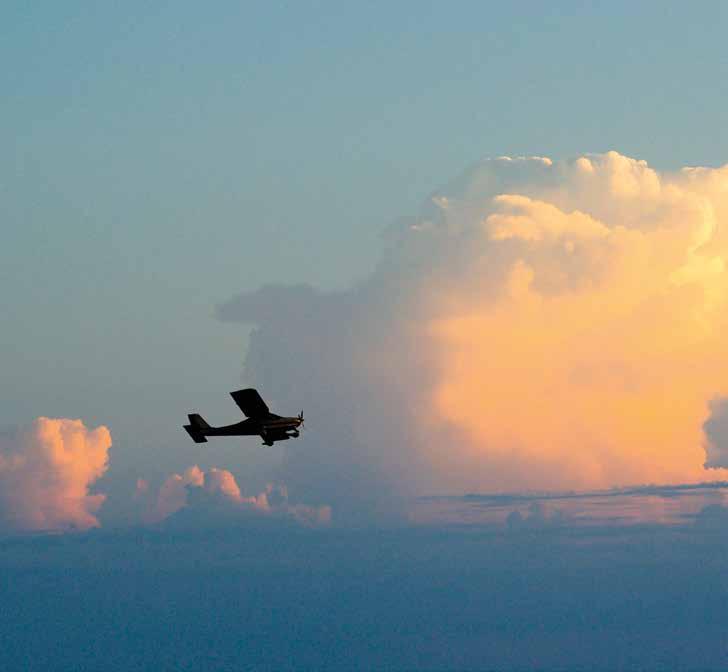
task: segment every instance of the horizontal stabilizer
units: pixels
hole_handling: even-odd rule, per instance
[[[183,427],[191,437],[195,443],[203,443],[208,442],[204,435],[202,429],[194,425],[184,425]]]

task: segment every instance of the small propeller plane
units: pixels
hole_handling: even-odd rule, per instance
[[[232,425],[217,427],[212,427],[198,414],[188,414],[190,424],[183,426],[195,443],[202,443],[207,442],[207,436],[237,436],[258,435],[263,439],[264,445],[271,446],[277,441],[283,441],[298,437],[300,433],[299,428],[303,428],[303,411],[296,417],[284,417],[271,413],[268,407],[256,390],[251,388],[230,392],[233,399],[247,419]]]

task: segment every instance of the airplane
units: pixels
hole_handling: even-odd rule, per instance
[[[284,417],[271,413],[268,407],[255,389],[249,388],[229,393],[247,419],[232,425],[217,427],[212,427],[198,414],[188,414],[190,424],[183,426],[195,443],[206,443],[208,436],[235,436],[258,435],[263,439],[264,445],[271,446],[277,441],[283,441],[298,437],[300,433],[299,427],[303,428],[303,411],[296,417]]]

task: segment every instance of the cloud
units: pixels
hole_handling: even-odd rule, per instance
[[[526,511],[522,512],[518,510],[511,511],[506,518],[506,524],[509,529],[516,531],[540,529],[556,526],[562,526],[569,522],[565,514],[559,510],[550,510],[546,508],[542,502],[535,501],[529,505]]]
[[[88,429],[81,420],[39,417],[30,428],[7,438],[0,438],[0,527],[15,531],[40,530],[86,529],[100,525],[95,514],[106,498],[104,494],[89,494],[89,488],[107,469],[111,438],[109,430],[104,426]]]
[[[176,525],[205,525],[265,519],[270,520],[289,520],[308,526],[328,525],[331,521],[331,510],[329,506],[311,507],[301,504],[293,504],[289,502],[286,486],[269,484],[264,491],[255,496],[244,497],[232,473],[224,469],[212,468],[205,473],[195,464],[182,474],[172,474],[162,483],[156,496],[147,500],[147,510],[144,516],[147,523],[158,523],[174,517]],[[137,497],[149,499],[149,484],[141,479],[137,484]]]
[[[414,523],[424,525],[494,525],[505,524],[512,528],[527,529],[541,523],[576,528],[654,524],[667,525],[684,525],[701,516],[702,510],[725,506],[728,501],[728,482],[715,482],[661,486],[655,485],[592,491],[566,492],[490,494],[455,496],[423,497],[412,503],[411,519]]]
[[[728,397],[719,397],[710,401],[709,405],[710,415],[703,425],[703,429],[705,436],[706,466],[715,468],[719,467],[723,468],[728,467]]]
[[[438,492],[605,488],[642,483],[694,482],[728,477],[726,469],[706,469],[703,427],[711,399],[728,396],[728,346],[724,337],[728,323],[728,166],[660,173],[643,162],[613,152],[554,162],[541,157],[485,159],[433,196],[420,215],[403,221],[390,236],[381,262],[369,278],[345,292],[326,293],[307,287],[268,287],[241,294],[218,308],[220,319],[254,324],[244,371],[245,382],[257,386],[275,407],[289,413],[305,405],[309,434],[286,449],[279,476],[295,491],[333,504],[335,509],[353,515],[395,505],[398,495]],[[725,466],[709,454],[707,467]]]

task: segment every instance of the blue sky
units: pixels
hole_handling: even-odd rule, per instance
[[[179,419],[192,406],[225,412],[224,392],[239,385],[248,329],[216,322],[214,305],[267,283],[308,283],[325,288],[342,288],[367,275],[380,257],[382,233],[399,217],[416,213],[429,194],[483,156],[530,154],[569,157],[588,151],[618,150],[661,168],[722,164],[728,155],[728,138],[723,131],[728,59],[722,36],[728,10],[723,3],[613,3],[598,6],[579,3],[366,3],[132,3],[97,5],[70,2],[51,5],[3,4],[0,42],[2,107],[0,180],[4,237],[0,260],[4,320],[0,343],[0,424],[22,425],[38,415],[78,417],[111,425],[116,447],[115,464],[161,467],[189,464],[190,447],[180,443]]]

